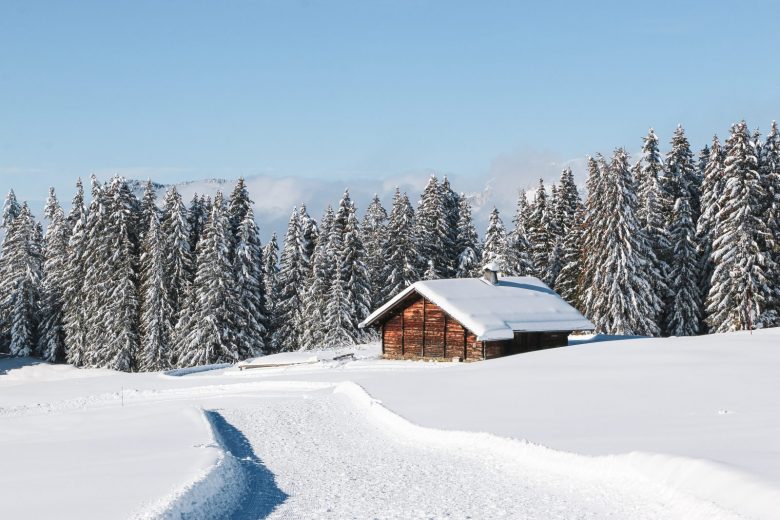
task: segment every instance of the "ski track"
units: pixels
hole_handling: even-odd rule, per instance
[[[252,449],[241,448],[250,461],[256,455],[275,477],[274,485],[285,496],[270,513],[262,499],[259,508],[243,508],[240,518],[300,519],[395,518],[423,519],[434,518],[593,519],[739,518],[712,505],[675,493],[638,476],[623,473],[583,471],[581,457],[571,454],[572,470],[544,462],[544,457],[524,457],[506,450],[491,449],[489,435],[464,433],[457,442],[439,442],[439,437],[461,432],[443,432],[407,425],[423,434],[412,434],[370,412],[349,392],[319,392],[315,394],[282,396],[271,399],[258,398],[254,403],[220,409],[219,416],[225,423],[215,425],[215,434],[224,437],[221,431],[229,427],[233,437],[250,443]],[[269,490],[257,489],[259,495]]]

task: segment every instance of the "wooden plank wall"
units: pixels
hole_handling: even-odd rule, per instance
[[[405,307],[392,315],[383,325],[383,353],[386,358],[429,359],[450,359],[456,356],[466,360],[484,359],[482,344],[458,322],[448,315],[437,305],[420,297],[407,303]]]

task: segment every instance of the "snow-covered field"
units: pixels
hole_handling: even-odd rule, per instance
[[[757,332],[659,340],[637,339],[595,342],[470,364],[379,360],[376,344],[354,349],[354,359],[337,357],[350,351],[284,354],[251,360],[263,368],[212,367],[210,371],[132,374],[40,364],[32,360],[0,359],[0,501],[3,518],[494,518],[776,518],[780,496],[780,329]]]

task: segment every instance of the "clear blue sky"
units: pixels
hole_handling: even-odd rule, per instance
[[[0,14],[0,190],[13,186],[22,197],[44,197],[46,184],[71,187],[76,176],[112,170],[162,181],[259,174],[331,178],[388,177],[429,169],[465,176],[487,176],[496,158],[523,149],[569,159],[623,145],[635,151],[650,124],[666,143],[675,125],[682,122],[697,147],[741,117],[766,130],[772,118],[780,118],[780,66],[777,37],[780,2],[587,2],[352,1],[64,1],[2,0]]]

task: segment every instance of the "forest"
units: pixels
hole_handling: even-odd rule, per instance
[[[532,194],[520,189],[510,226],[494,207],[482,238],[473,224],[470,197],[455,191],[447,178],[431,177],[416,203],[397,188],[388,210],[375,195],[361,216],[348,191],[316,221],[303,205],[293,209],[280,251],[276,235],[262,245],[251,199],[242,178],[228,196],[195,196],[187,205],[173,186],[159,202],[151,180],[140,199],[121,176],[102,183],[92,176],[89,201],[80,180],[67,213],[50,188],[41,223],[11,189],[3,205],[0,263],[0,352],[87,367],[102,367],[125,371],[145,371],[237,361],[274,352],[351,345],[375,339],[375,332],[357,328],[372,309],[420,279],[480,276],[483,263],[496,260],[505,276],[537,276],[585,314],[602,333],[653,336],[680,336],[777,326],[780,319],[780,135],[774,121],[765,139],[743,121],[734,124],[722,144],[717,135],[695,155],[682,127],[677,127],[665,154],[653,129],[643,138],[641,153],[634,162],[624,148],[617,148],[609,158],[596,154],[589,158],[583,198],[568,167],[549,188],[541,180]]]

